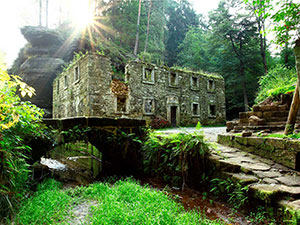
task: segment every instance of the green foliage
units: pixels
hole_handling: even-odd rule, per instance
[[[181,44],[178,46],[179,52],[177,62],[177,64],[183,67],[189,68],[193,70],[197,70],[201,69],[206,70],[211,70],[212,65],[211,60],[210,46],[211,44],[209,38],[210,32],[199,27],[191,27],[189,31],[187,32],[185,37]]]
[[[278,95],[287,93],[292,92],[295,90],[295,83],[297,80],[296,72],[295,69],[288,69],[282,65],[278,65],[271,69],[270,69],[268,73],[260,78],[259,83],[259,90],[255,101],[260,102],[271,96],[272,97],[278,96]]]
[[[182,133],[167,135],[163,135],[158,132],[151,132],[142,147],[143,156],[145,172],[154,175],[162,177],[165,181],[170,182],[176,185],[182,184],[182,188],[184,188],[191,165],[191,162],[198,160],[202,163],[202,167],[204,167],[204,157],[210,152],[209,148],[209,144],[205,142],[203,132],[196,132],[192,134],[188,133]],[[198,130],[200,130],[200,123],[198,126]]]
[[[158,224],[176,224],[180,225],[201,224],[222,224],[221,222],[215,221],[210,221],[196,211],[185,211],[183,206],[171,199],[171,197],[163,192],[149,187],[143,187],[137,182],[131,178],[118,181],[112,186],[108,183],[95,183],[85,187],[77,187],[73,189],[61,190],[56,182],[52,181],[48,181],[37,191],[33,197],[24,202],[16,217],[17,224],[55,224],[60,223],[65,224],[69,223],[67,215],[71,215],[71,204],[78,204],[92,200],[96,200],[97,204],[90,207],[91,214],[89,216],[89,224]]]
[[[199,27],[199,17],[195,12],[191,5],[187,0],[184,0],[179,2],[171,1],[167,9],[168,21],[167,25],[168,31],[165,43],[166,47],[166,52],[167,64],[172,67],[176,61],[177,56],[179,52],[179,46],[184,39],[186,34],[191,27]]]
[[[237,209],[243,206],[248,200],[248,194],[249,186],[241,184],[242,183],[237,182],[233,182],[230,178],[224,179],[223,179],[216,178],[211,180],[211,187],[212,187],[210,191],[215,194],[224,197],[226,196],[227,199],[229,203],[230,203]]]
[[[29,135],[35,136],[42,135],[42,130],[39,123],[43,114],[41,110],[29,102],[23,102],[17,93],[18,89],[24,97],[27,94],[31,96],[34,92],[34,90],[26,85],[18,76],[10,76],[4,71],[0,70],[0,134],[0,219],[13,211],[18,201],[23,197],[25,189],[29,176],[29,166],[26,161],[30,152],[30,147],[24,144],[25,137]]]
[[[243,0],[246,2],[251,2],[254,6],[259,5],[260,6],[256,13],[259,15],[264,14],[266,18],[271,18],[273,25],[273,31],[275,31],[276,37],[276,42],[279,44],[287,43],[289,40],[298,38],[298,32],[300,24],[300,19],[299,15],[300,5],[298,2],[285,0],[280,1],[270,0],[257,1],[255,0]]]
[[[88,51],[87,51],[84,53],[81,51],[77,53],[76,52],[74,53],[72,61],[63,66],[63,72],[68,71],[72,66],[76,64],[78,60],[79,60],[88,54]],[[101,55],[101,52],[98,53],[99,52],[96,52],[100,55]]]
[[[267,213],[265,208],[260,206],[254,211],[250,212],[250,214],[248,218],[247,218],[250,222],[254,224],[258,224],[266,222],[267,217]]]

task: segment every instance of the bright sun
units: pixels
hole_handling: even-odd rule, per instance
[[[83,0],[76,0],[71,3],[73,3],[71,7],[72,7],[71,11],[72,21],[77,28],[82,29],[87,27],[88,26],[93,24],[94,20],[94,15],[93,11],[89,5],[89,1]]]

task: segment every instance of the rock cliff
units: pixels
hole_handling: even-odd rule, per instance
[[[64,63],[69,61],[73,56],[73,52],[76,51],[77,46],[77,40],[75,39],[71,41],[68,46],[65,45],[66,41],[65,35],[64,35],[58,30],[54,30],[42,27],[26,26],[21,29],[21,32],[28,42],[23,51],[25,58],[19,68],[19,73],[20,75],[26,83],[35,88],[37,94],[29,100],[45,110],[45,117],[52,117],[52,83],[57,74],[58,74],[62,71],[62,67]]]

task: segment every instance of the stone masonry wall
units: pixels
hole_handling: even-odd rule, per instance
[[[159,67],[141,62],[131,62],[126,66],[125,79],[125,83],[112,80],[112,70],[110,61],[108,57],[92,54],[88,54],[72,64],[69,69],[58,76],[53,83],[53,117],[57,118],[80,117],[78,116],[91,117],[147,119],[149,121],[157,117],[167,120],[175,125],[188,125],[195,124],[199,121],[203,124],[221,123],[225,121],[225,104],[224,81],[222,77],[215,75],[206,75],[198,73],[186,72]]]
[[[164,118],[171,122],[172,113],[171,107],[176,107],[176,124],[181,126],[195,124],[199,121],[203,124],[221,123],[225,121],[225,96],[224,81],[222,77],[216,76],[212,76],[190,72],[185,72],[177,70],[172,70],[141,62],[137,62],[131,61],[126,67],[126,80],[128,83],[130,88],[129,107],[129,115],[140,115],[141,111],[145,120],[150,120],[156,117]],[[153,108],[153,112],[145,112],[145,105],[147,101],[152,101]],[[153,71],[152,79],[147,80],[144,76],[147,69],[152,72]],[[210,112],[210,105],[214,108],[214,112]],[[211,82],[211,89],[209,89],[209,82]]]

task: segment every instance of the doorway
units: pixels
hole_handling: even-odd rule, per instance
[[[171,108],[171,125],[174,127],[176,127],[176,122],[177,124],[176,118],[177,110],[177,106],[173,106],[169,107]]]

